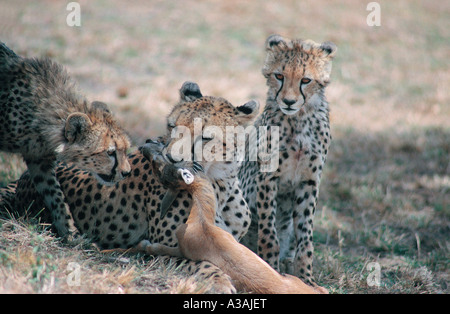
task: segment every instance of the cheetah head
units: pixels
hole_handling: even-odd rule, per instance
[[[278,35],[271,35],[266,41],[266,61],[261,73],[266,77],[269,88],[268,97],[277,104],[281,111],[288,115],[293,115],[299,112],[304,113],[316,108],[322,101],[325,86],[329,83],[332,63],[332,60],[337,50],[336,45],[330,42],[326,42],[318,44],[310,40],[288,40]]]
[[[128,137],[123,130],[116,122],[113,118],[112,114],[104,103],[95,101],[91,104],[86,113],[76,112],[69,115],[66,120],[63,135],[64,137],[63,144],[56,148],[59,159],[73,163],[84,170],[91,172],[101,184],[111,185],[125,178],[130,172],[131,168],[127,156],[127,149],[131,146]]]
[[[197,83],[185,82],[180,90],[180,101],[173,109],[167,119],[168,132],[164,140],[166,144],[164,151],[166,158],[175,164],[179,162],[193,161],[200,165],[209,179],[223,179],[236,174],[242,161],[236,158],[236,153],[243,147],[238,147],[241,143],[236,140],[236,131],[252,123],[259,112],[259,102],[252,100],[241,106],[235,107],[226,100],[220,97],[202,96]]]

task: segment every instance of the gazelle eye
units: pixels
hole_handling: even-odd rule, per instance
[[[282,74],[278,73],[276,73],[275,76],[276,79],[280,80],[280,81],[284,79],[284,76]]]
[[[301,81],[302,84],[307,84],[312,81],[311,80],[311,79],[304,77],[306,78],[302,78]]]

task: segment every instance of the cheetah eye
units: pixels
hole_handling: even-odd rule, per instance
[[[302,84],[307,84],[311,82],[311,79],[304,77],[306,78],[302,78],[301,81]]]
[[[276,79],[281,81],[282,80],[284,79],[284,75],[283,75],[279,73],[276,73],[274,74]]]

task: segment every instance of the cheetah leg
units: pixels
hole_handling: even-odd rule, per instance
[[[101,253],[145,253],[151,255],[159,256],[162,255],[166,255],[174,257],[183,257],[182,253],[178,247],[171,247],[157,243],[154,244],[147,240],[142,240],[139,244],[133,247],[127,249],[121,248],[102,250]]]
[[[144,253],[157,256],[171,260],[171,257],[176,257],[179,264],[179,270],[188,275],[195,276],[198,281],[207,283],[214,292],[219,293],[225,293],[227,294],[236,293],[236,289],[232,283],[231,278],[216,266],[206,261],[196,261],[186,260],[181,253],[178,247],[171,247],[157,243],[153,244],[147,240],[143,240],[136,246],[129,249],[113,249],[100,251],[104,253],[118,252],[123,253]]]
[[[184,262],[181,268],[182,271],[189,275],[194,276],[201,282],[209,283],[214,292],[230,294],[231,293],[236,293],[236,290],[232,282],[231,278],[216,266],[206,261],[197,261],[185,260],[183,255],[178,247],[171,247],[157,243],[152,244],[147,240],[143,240],[138,245],[139,249],[143,250],[148,254],[162,256],[170,256],[180,258],[182,258]]]
[[[9,184],[5,187],[0,189],[0,211],[5,210],[5,209],[10,210],[15,209],[14,203],[16,192],[17,185],[17,181]]]
[[[111,249],[101,250],[100,253],[108,254],[113,253],[141,253],[142,251],[143,250],[136,248],[138,247],[134,247],[126,249],[120,248]]]
[[[294,268],[294,259],[296,251],[296,239],[293,228],[293,193],[288,195],[279,195],[277,199],[277,215],[276,228],[278,233],[278,237],[280,242],[280,272],[295,275]]]
[[[167,263],[172,263],[174,262],[178,265],[176,269],[188,276],[193,276],[195,280],[202,284],[208,293],[231,294],[236,293],[236,289],[233,284],[231,278],[215,265],[207,261],[196,261],[175,257],[171,257],[167,256],[161,256],[160,258],[167,261]]]
[[[314,249],[312,235],[313,237],[313,220],[314,216],[318,191],[316,181],[310,180],[305,183],[301,183],[299,188],[295,192],[296,197],[293,218],[293,224],[296,242],[296,251],[294,263],[294,274],[300,277],[307,283],[311,285],[315,285],[312,273],[313,273],[313,253]]]
[[[55,172],[56,163],[53,161],[48,161],[42,160],[38,162],[26,161],[29,170],[30,176],[36,190],[41,196],[47,209],[49,210],[52,218],[52,222],[59,236],[65,239],[66,241],[71,242],[80,237],[80,234],[77,229],[68,205],[65,200],[61,187],[56,177]]]
[[[279,272],[279,258],[280,246],[276,228],[276,210],[277,206],[276,197],[278,189],[278,180],[272,180],[264,179],[262,174],[256,178],[257,188],[257,196],[256,200],[258,217],[258,231],[257,252],[260,257],[264,260],[273,268]]]
[[[161,255],[167,255],[175,257],[183,257],[183,256],[179,248],[180,247],[171,247],[157,243],[152,243],[147,240],[142,240],[138,245],[137,247],[142,251],[147,253],[147,254],[160,256]]]

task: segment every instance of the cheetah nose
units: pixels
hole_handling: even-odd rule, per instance
[[[166,154],[167,159],[172,163],[176,163],[184,161],[182,160],[184,159],[178,160],[178,161],[174,159],[170,153]]]
[[[286,99],[283,99],[283,101],[286,105],[290,107],[291,106],[297,102],[294,100],[288,99],[284,98]]]
[[[122,176],[125,178],[129,176],[131,172],[131,170],[129,171],[121,171]]]

